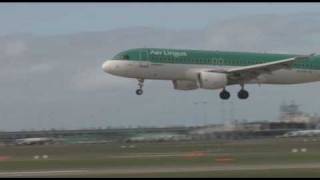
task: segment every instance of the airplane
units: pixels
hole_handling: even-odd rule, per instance
[[[15,144],[20,145],[27,145],[42,144],[51,143],[55,140],[54,139],[45,137],[41,137],[37,138],[27,138],[17,139],[15,140]]]
[[[206,89],[222,89],[219,95],[221,99],[226,100],[230,98],[230,93],[226,90],[226,86],[239,84],[241,88],[237,95],[239,99],[247,99],[249,95],[248,91],[244,89],[244,84],[296,84],[319,81],[320,79],[320,56],[315,56],[315,54],[306,55],[286,54],[277,54],[246,52],[216,51],[194,50],[173,49],[151,48],[137,48],[124,51],[117,54],[109,60],[107,60],[101,65],[104,72],[117,76],[137,79],[139,88],[135,91],[138,96],[143,94],[143,85],[145,79],[162,80],[168,80],[172,81],[174,89],[179,90],[194,90],[199,88]]]
[[[295,137],[310,136],[319,136],[320,134],[320,130],[316,129],[317,130],[308,130],[292,131],[287,133],[282,136],[284,137]]]

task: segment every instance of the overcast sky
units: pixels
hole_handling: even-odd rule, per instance
[[[135,26],[148,26],[175,29],[184,29],[188,28],[197,29],[206,27],[209,23],[218,22],[222,20],[246,15],[267,14],[265,13],[282,14],[308,12],[319,12],[320,3],[226,3],[1,3],[0,8],[0,22],[5,25],[0,28],[1,34],[6,34],[18,32],[30,32],[43,35],[81,32],[86,31],[96,31]]]
[[[250,120],[278,120],[279,105],[284,101],[289,102],[293,100],[300,105],[303,111],[313,114],[319,111],[320,103],[318,96],[320,83],[276,86],[272,85],[249,85],[245,87],[250,93],[249,100],[241,101],[235,96],[240,86],[232,86],[228,88],[232,94],[231,101],[221,101],[218,96],[219,91],[201,90],[185,92],[174,90],[170,81],[146,81],[143,96],[135,96],[136,80],[112,76],[103,72],[101,68],[103,61],[128,48],[145,47],[154,47],[245,51],[310,54],[314,52],[319,54],[320,40],[320,3],[254,3],[189,3],[77,3],[0,3],[0,9],[0,91],[0,130],[43,129],[58,128],[70,129],[98,127],[189,125],[219,122],[224,122],[232,118]]]

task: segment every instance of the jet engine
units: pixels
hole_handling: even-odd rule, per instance
[[[193,90],[199,88],[196,81],[186,80],[173,80],[174,89],[179,90]]]
[[[200,72],[198,77],[200,86],[200,88],[207,89],[219,89],[224,88],[227,84],[227,75],[223,73],[207,72]]]

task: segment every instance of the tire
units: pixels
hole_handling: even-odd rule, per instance
[[[137,89],[136,92],[137,95],[142,95],[143,94],[143,90],[141,89]]]
[[[250,96],[249,95],[248,91],[244,90],[240,90],[238,93],[238,98],[241,99],[246,99]]]
[[[224,90],[221,92],[220,91],[220,95],[219,93],[221,99],[226,100],[230,98],[230,93],[228,91]]]

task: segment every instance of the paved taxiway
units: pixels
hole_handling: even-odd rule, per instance
[[[262,170],[285,169],[301,169],[320,168],[320,163],[304,163],[302,164],[285,164],[263,165],[232,165],[210,166],[184,166],[162,167],[143,167],[111,168],[87,169],[67,170],[33,171],[9,172],[0,172],[0,177],[39,177],[62,176],[68,176],[90,175],[90,174],[94,175],[98,174],[109,175],[141,174],[156,173],[185,172],[194,172],[217,171],[230,171],[253,170]]]

